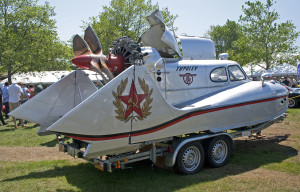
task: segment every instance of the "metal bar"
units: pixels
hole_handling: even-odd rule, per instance
[[[148,157],[146,158],[150,159],[150,151],[144,151],[146,152],[142,152],[131,155],[125,156],[127,155],[118,157],[113,157],[105,161],[107,161],[113,163],[119,161],[124,161],[124,159],[128,159],[128,161],[139,158]],[[166,151],[167,149],[167,147],[163,147],[165,148],[160,148],[156,149],[156,154],[159,154]]]

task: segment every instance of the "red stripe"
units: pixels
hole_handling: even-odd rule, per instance
[[[171,126],[185,120],[190,118],[196,116],[204,114],[233,108],[260,103],[267,102],[282,98],[288,97],[288,95],[284,96],[273,98],[256,101],[249,102],[245,103],[228,106],[202,111],[190,114],[181,118],[171,122],[165,125],[152,130],[150,130],[138,133],[133,133],[132,136],[138,136],[153,133]],[[113,139],[117,139],[122,138],[129,137],[130,133],[125,135],[113,136],[109,137],[97,138],[83,137],[69,136],[69,137],[80,140],[95,141],[109,140]]]
[[[83,137],[72,136],[68,136],[74,139],[81,140],[96,141],[109,140],[113,139],[117,139],[122,138],[129,137],[129,134],[125,134],[127,135],[114,136],[110,137],[97,138]]]

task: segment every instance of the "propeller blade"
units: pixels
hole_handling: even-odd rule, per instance
[[[107,66],[108,61],[105,55],[102,54],[102,47],[99,40],[96,35],[92,28],[90,26],[85,30],[84,39],[82,39],[79,35],[75,35],[74,39],[73,40],[73,47],[74,53],[76,57],[72,59],[72,62],[79,67],[83,69],[88,69],[96,72],[99,73],[103,80],[105,84],[107,83],[114,78],[114,76],[110,71]]]
[[[90,47],[92,52],[95,54],[100,54],[102,49],[102,48],[101,44],[94,31],[91,27],[92,26],[87,26],[89,27],[85,30],[84,39]]]
[[[110,80],[111,80],[115,77],[114,76],[111,72],[107,66],[108,61],[107,60],[106,55],[105,57],[102,53],[100,56],[100,67],[107,76],[109,79]]]
[[[73,51],[75,56],[79,56],[79,55],[91,53],[90,49],[88,45],[80,36],[76,34],[74,38],[73,39]]]
[[[97,72],[102,78],[103,81],[105,85],[106,84],[111,80],[109,78],[104,75],[105,74],[103,70],[102,71],[103,67],[102,69],[98,67],[98,63],[94,61],[92,61],[91,64],[90,70]]]

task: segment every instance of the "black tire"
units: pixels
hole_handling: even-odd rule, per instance
[[[176,172],[182,174],[188,175],[198,173],[202,168],[204,163],[205,155],[202,145],[200,142],[191,142],[182,146],[176,158],[176,162],[174,166]]]
[[[288,107],[290,108],[294,108],[298,106],[298,101],[294,99],[289,99]]]
[[[228,137],[224,136],[218,136],[213,138],[212,138],[207,145],[206,150],[206,161],[209,166],[214,168],[218,168],[223,166],[227,163],[231,153],[232,145],[232,144]]]

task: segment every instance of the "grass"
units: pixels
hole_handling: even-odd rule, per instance
[[[277,135],[273,137],[269,137],[269,140],[256,140],[248,142],[243,141],[239,140],[235,142],[237,146],[230,159],[230,163],[241,165],[245,165],[257,168],[261,167],[262,168],[276,171],[283,172],[295,175],[300,175],[300,155],[298,154],[300,150],[300,125],[299,121],[300,113],[300,109],[298,108],[296,109],[291,109],[287,110],[288,116],[282,123],[274,125],[270,128],[265,129],[266,135]],[[279,132],[278,136],[275,132]]]
[[[129,169],[119,170],[113,173],[101,172],[94,168],[92,164],[78,160],[29,161],[0,161],[0,191],[119,191],[162,191],[166,192],[177,191],[261,191],[299,191],[300,187],[300,156],[298,153],[300,149],[300,125],[299,121],[300,113],[300,109],[289,109],[287,119],[283,122],[266,129],[263,133],[267,135],[267,139],[248,141],[242,139],[236,141],[236,147],[231,156],[229,163],[225,167],[214,169],[206,167],[198,174],[186,176],[178,175],[170,171],[157,168],[153,171],[149,161],[140,162],[132,164],[133,171]],[[55,136],[50,136],[40,137],[36,135],[37,128],[33,128],[31,124],[26,128],[21,128],[11,132],[11,121],[9,126],[0,126],[0,146],[56,146],[56,141]]]
[[[34,127],[35,123],[31,123],[27,124],[27,127],[24,127],[18,126],[17,130],[16,128],[15,130],[14,125],[12,119],[10,119],[5,121],[8,123],[6,126],[1,126],[0,129],[0,146],[27,146],[25,147],[31,146],[35,147],[36,146],[42,146],[53,147],[57,145],[56,135],[41,136],[43,137],[37,135],[37,130],[38,132],[39,127]]]

